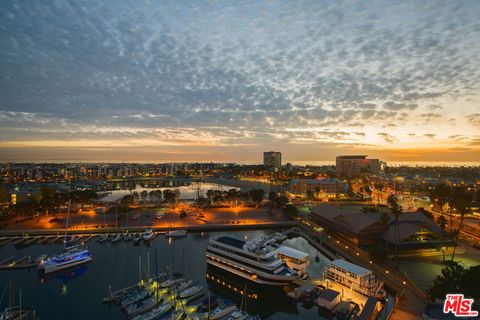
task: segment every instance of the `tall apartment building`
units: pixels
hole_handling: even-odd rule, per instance
[[[263,162],[264,166],[274,168],[280,168],[281,166],[281,152],[270,151],[268,152],[264,152]]]
[[[354,177],[364,173],[379,174],[383,169],[384,163],[378,159],[367,159],[367,155],[344,155],[336,157],[336,171],[339,176],[350,177]]]

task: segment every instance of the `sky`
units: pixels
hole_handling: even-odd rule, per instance
[[[263,150],[281,151],[285,162],[299,163],[333,160],[339,154],[366,154],[389,161],[480,161],[480,1],[175,1],[89,1],[16,1],[2,0],[0,4],[0,161],[199,161],[261,163]]]

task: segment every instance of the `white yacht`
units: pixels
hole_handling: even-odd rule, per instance
[[[89,262],[93,260],[88,249],[72,248],[61,254],[52,257],[47,259],[38,265],[38,269],[46,274],[58,271],[65,269],[83,264]]]
[[[332,261],[331,265],[326,268],[323,276],[325,281],[332,281],[343,285],[367,296],[377,297],[375,298],[380,299],[385,298],[386,294],[383,286],[383,282],[379,281],[372,272],[372,271],[342,259],[337,259]]]
[[[151,240],[154,236],[154,233],[152,228],[148,228],[148,230],[147,228],[143,234],[143,240],[147,241]]]
[[[261,241],[252,241],[248,242],[227,236],[222,236],[210,241],[206,251],[207,263],[214,266],[230,272],[260,284],[271,285],[286,285],[300,277],[296,272],[288,267],[277,255],[277,249]]]

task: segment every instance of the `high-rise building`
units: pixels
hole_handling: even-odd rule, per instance
[[[336,157],[336,171],[339,176],[350,177],[354,177],[364,173],[379,174],[383,169],[384,163],[378,159],[367,159],[367,155],[344,155]]]
[[[264,152],[264,159],[263,163],[265,167],[280,168],[281,166],[281,152],[270,151],[268,152]]]

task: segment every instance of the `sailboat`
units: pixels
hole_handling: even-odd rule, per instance
[[[0,311],[0,320],[30,320],[36,319],[36,311],[32,307],[28,306],[22,306],[22,293],[20,288],[19,293],[19,304],[15,306],[15,293],[13,280],[10,280],[7,285],[9,289],[9,300],[8,307]]]
[[[38,265],[38,268],[40,272],[47,274],[80,265],[92,261],[93,259],[88,249],[86,248],[81,248],[77,246],[72,247],[68,247],[67,236],[68,225],[70,208],[71,201],[70,199],[67,214],[67,221],[65,229],[64,248],[64,252],[60,254],[51,257],[47,259]]]

